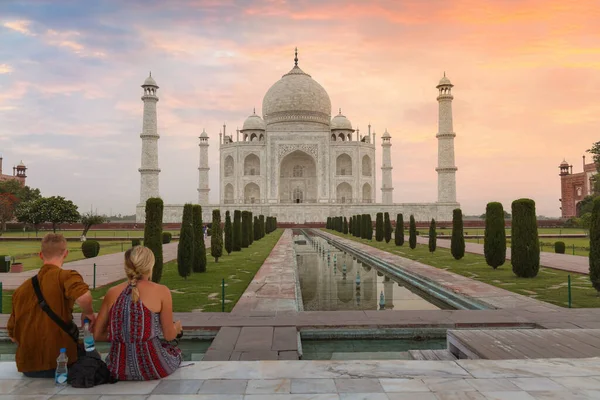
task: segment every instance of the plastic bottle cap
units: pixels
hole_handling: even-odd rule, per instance
[[[87,323],[88,323],[91,321],[87,318],[84,319],[84,324]]]
[[[66,353],[66,348],[61,348],[60,351],[60,353]]]

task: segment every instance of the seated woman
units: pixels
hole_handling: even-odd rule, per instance
[[[108,290],[103,301],[94,330],[94,336],[96,341],[111,341],[111,346],[106,362],[113,377],[119,380],[150,380],[163,378],[174,372],[181,365],[182,357],[180,349],[160,339],[161,334],[166,341],[174,340],[182,330],[181,321],[173,322],[172,301],[171,292],[167,287],[150,281],[155,260],[153,252],[144,246],[135,246],[125,252],[125,272],[128,280]]]

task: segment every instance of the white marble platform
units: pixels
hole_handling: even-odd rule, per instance
[[[114,400],[121,399],[142,400],[182,399],[187,400],[363,400],[503,400],[600,399],[600,358],[584,359],[514,360],[493,361],[489,360],[429,361],[399,360],[381,361],[237,361],[187,363],[170,377],[161,381],[141,382],[122,382],[112,385],[103,385],[90,389],[56,388],[51,380],[37,380],[25,378],[16,371],[15,363],[0,362],[0,400],[18,399],[41,400]]]

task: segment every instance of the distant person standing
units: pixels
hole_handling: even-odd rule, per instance
[[[17,344],[16,361],[18,371],[31,378],[54,378],[57,365],[56,361],[61,348],[65,348],[70,365],[77,360],[77,346],[73,339],[54,322],[41,308],[33,286],[32,280],[28,279],[12,294],[12,311],[7,326],[8,334],[11,340]],[[41,292],[49,308],[67,324],[73,323],[72,318],[73,307],[76,302],[82,310],[82,321],[87,318],[92,328],[96,318],[92,306],[92,296],[87,285],[79,273],[75,271],[62,269],[63,263],[68,254],[67,243],[62,234],[49,233],[42,239],[40,257],[44,262],[37,275]]]
[[[207,225],[204,225],[203,227],[203,231],[204,239],[206,242],[207,236]]]

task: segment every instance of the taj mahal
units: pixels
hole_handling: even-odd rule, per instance
[[[296,50],[293,68],[270,87],[262,100],[262,116],[254,112],[244,121],[242,129],[230,135],[224,124],[218,143],[220,157],[219,204],[209,204],[210,189],[208,160],[209,136],[204,130],[199,136],[199,167],[198,202],[203,208],[203,221],[211,221],[213,209],[219,208],[222,214],[237,209],[276,217],[279,223],[300,223],[323,222],[330,216],[347,216],[370,213],[374,219],[377,212],[389,212],[393,220],[397,214],[414,215],[417,221],[435,220],[446,221],[452,220],[452,210],[459,207],[456,198],[454,139],[452,112],[452,84],[445,74],[436,87],[439,106],[438,147],[438,197],[436,202],[424,203],[395,203],[392,179],[391,136],[387,129],[381,136],[382,157],[380,186],[382,202],[376,203],[377,164],[375,155],[376,135],[369,124],[366,134],[354,128],[341,109],[332,117],[332,106],[327,90],[298,66],[298,55]],[[136,210],[136,221],[143,222],[145,218],[145,203],[148,198],[160,197],[157,119],[158,86],[151,74],[143,83],[143,116],[140,200]],[[181,222],[184,204],[165,204],[163,222]]]

